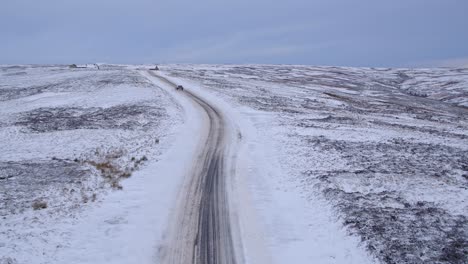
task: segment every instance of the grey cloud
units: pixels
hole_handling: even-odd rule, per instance
[[[404,66],[414,62],[433,61],[468,57],[468,35],[465,30],[468,26],[468,2],[463,0],[402,0],[386,1],[364,0],[292,0],[288,1],[254,0],[200,0],[196,1],[180,0],[169,1],[139,0],[15,0],[7,0],[0,3],[0,58],[0,63],[75,63],[101,61],[123,63],[183,62],[196,63],[282,63],[361,66]]]

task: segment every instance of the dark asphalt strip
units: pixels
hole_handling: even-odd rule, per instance
[[[164,258],[166,263],[235,264],[236,260],[231,226],[227,191],[226,186],[226,175],[230,170],[226,168],[226,150],[225,146],[228,140],[225,122],[221,113],[202,98],[186,90],[183,92],[204,110],[209,120],[208,135],[198,158],[195,162],[193,174],[187,187],[187,191],[182,194],[182,206],[177,214],[177,223],[182,223],[177,228],[168,249],[167,254]],[[158,75],[153,75],[168,83],[175,89],[176,84]]]

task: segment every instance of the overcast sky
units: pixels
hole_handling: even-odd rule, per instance
[[[121,63],[168,63],[175,62],[198,63],[262,63],[361,66],[435,66],[468,65],[468,0],[221,0],[0,0],[0,64],[31,63],[75,63],[98,62]]]

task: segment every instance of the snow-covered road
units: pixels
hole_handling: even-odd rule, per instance
[[[236,255],[233,240],[226,179],[232,176],[234,160],[235,155],[229,155],[229,151],[234,147],[238,140],[232,128],[224,118],[222,112],[194,92],[187,90],[179,92],[179,96],[184,96],[191,99],[197,111],[201,112],[203,118],[199,121],[204,124],[201,131],[194,131],[192,139],[199,142],[199,147],[193,158],[193,165],[184,182],[170,231],[167,245],[161,256],[164,263],[224,263],[229,264],[236,263]],[[162,76],[150,73],[166,84],[169,89],[175,89],[178,85]]]
[[[297,193],[284,191],[292,186],[280,179],[287,173],[277,165],[278,161],[271,146],[272,142],[255,125],[254,119],[270,120],[270,117],[231,105],[202,86],[184,79],[170,77],[164,72],[159,72],[156,77],[143,73],[158,86],[170,92],[184,109],[186,113],[197,113],[200,130],[193,130],[192,140],[199,142],[198,155],[189,163],[194,165],[192,170],[187,173],[185,183],[179,188],[181,192],[176,211],[171,219],[169,233],[162,246],[160,259],[172,263],[191,263],[194,258],[196,263],[283,263],[290,261],[297,263],[306,263],[310,261],[317,261],[321,263],[373,263],[372,258],[367,255],[354,237],[349,237],[339,224],[333,222],[333,214],[325,203],[317,200],[312,207]],[[186,92],[175,92],[175,84],[182,84],[186,88]],[[216,157],[222,158],[223,169],[216,168]],[[210,175],[210,168],[217,172]],[[197,247],[206,243],[207,247]]]

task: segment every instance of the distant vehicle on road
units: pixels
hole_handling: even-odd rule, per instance
[[[181,85],[178,85],[176,88],[176,90],[180,90],[183,91],[184,89],[185,88]]]

